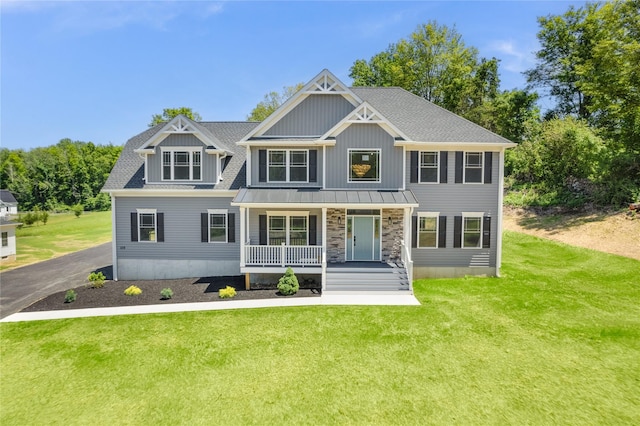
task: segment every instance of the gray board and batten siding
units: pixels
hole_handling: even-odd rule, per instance
[[[270,128],[264,134],[268,136],[319,136],[325,133],[341,120],[349,113],[356,108],[343,97],[338,95],[314,95],[308,97],[295,107],[284,117]]]
[[[147,171],[149,175],[147,181],[149,183],[163,183],[162,176],[163,157],[161,147],[190,147],[202,148],[201,161],[201,166],[202,180],[196,183],[211,184],[215,184],[217,180],[217,171],[218,155],[214,154],[207,154],[205,151],[206,147],[203,142],[193,135],[189,134],[172,134],[158,144],[155,150],[155,154],[148,154],[148,166]],[[186,181],[193,184],[195,181]]]
[[[221,197],[117,197],[115,209],[116,249],[118,264],[118,279],[155,279],[187,277],[239,275],[240,244],[239,239],[240,227],[239,208],[230,206],[231,198]],[[234,221],[234,242],[220,243],[202,242],[201,227],[201,213],[207,213],[208,209],[224,209],[231,213]],[[164,242],[140,242],[132,241],[131,228],[131,214],[136,213],[138,209],[156,209],[157,213],[162,213],[164,220]]]
[[[354,189],[391,189],[396,190],[403,187],[403,148],[394,146],[394,138],[376,124],[352,124],[337,136],[335,146],[327,147],[326,155],[327,169],[325,187],[331,189],[345,188]],[[380,149],[380,182],[349,182],[349,149]]]
[[[434,249],[428,248],[412,248],[412,259],[416,267],[496,267],[497,245],[498,217],[500,181],[499,168],[500,155],[495,151],[491,157],[491,183],[466,184],[462,183],[456,183],[456,151],[449,151],[447,157],[447,182],[434,184],[430,183],[411,183],[411,167],[407,167],[406,184],[406,189],[411,191],[419,202],[420,206],[414,209],[413,215],[417,216],[419,212],[438,212],[440,216],[446,216],[446,247]],[[491,217],[490,248],[466,249],[454,247],[454,217],[462,215],[462,212],[483,212],[485,217]],[[407,151],[407,165],[411,164],[411,151]]]

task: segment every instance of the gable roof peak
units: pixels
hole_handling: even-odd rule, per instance
[[[286,101],[268,117],[263,121],[253,130],[243,138],[241,142],[247,141],[251,138],[261,136],[277,123],[278,121],[308,97],[315,95],[338,95],[343,97],[356,108],[362,103],[362,99],[353,92],[348,86],[343,83],[332,73],[328,69],[324,69],[297,92]]]

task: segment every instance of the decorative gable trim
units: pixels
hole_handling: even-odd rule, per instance
[[[367,102],[363,102],[359,106],[320,138],[320,140],[324,140],[336,137],[352,124],[376,124],[381,127],[395,139],[410,140],[407,136]]]
[[[244,142],[255,137],[260,137],[298,105],[308,97],[315,94],[330,95],[338,95],[342,96],[355,107],[359,106],[363,101],[334,75],[329,70],[325,69],[297,92],[239,142]]]
[[[147,140],[144,144],[133,151],[139,154],[144,154],[155,153],[155,147],[170,135],[175,134],[191,134],[197,138],[206,148],[207,154],[231,154],[233,153],[223,148],[221,142],[210,132],[196,122],[183,115],[178,115],[168,122],[157,132]]]

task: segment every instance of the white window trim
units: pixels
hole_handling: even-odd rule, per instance
[[[137,220],[138,242],[143,243],[157,243],[157,209],[136,209],[137,215]],[[141,240],[141,236],[141,217],[140,219],[141,214],[154,214],[154,231],[155,239],[152,241]]]
[[[160,147],[161,156],[160,157],[161,168],[160,173],[161,181],[166,182],[175,182],[179,183],[190,182],[201,182],[203,179],[203,173],[204,169],[203,165],[204,159],[202,147],[191,147],[169,146],[164,147]],[[189,152],[189,179],[174,179],[174,163],[175,159],[174,154],[176,152]],[[171,179],[164,179],[164,152],[171,152]],[[193,152],[200,152],[200,179],[193,179]]]
[[[483,231],[484,219],[483,221],[484,216],[484,212],[462,212],[461,237],[461,248],[469,250],[470,249],[482,249]],[[479,242],[478,246],[468,247],[464,247],[465,237],[464,239],[465,231],[465,218],[480,218],[480,233]]]
[[[382,156],[381,149],[377,148],[348,148],[348,160],[347,162],[348,166],[347,175],[348,179],[348,183],[363,184],[378,183],[382,183],[382,169],[381,164]],[[378,152],[378,179],[374,181],[375,180],[352,180],[351,175],[351,156],[352,152]]]
[[[440,165],[441,161],[440,155],[440,151],[418,151],[418,184],[440,184]],[[435,153],[437,162],[436,173],[436,182],[422,182],[421,178],[422,176],[422,153]]]
[[[462,179],[463,184],[468,184],[472,185],[477,184],[483,184],[484,182],[485,155],[483,151],[464,151],[463,156],[463,181]],[[467,182],[466,179],[467,157],[467,153],[476,154],[480,154],[481,164],[480,171],[481,169],[480,176],[480,182]]]
[[[286,241],[285,245],[290,246],[290,216],[299,217],[306,217],[307,233],[306,243],[305,246],[309,246],[309,215],[310,217],[309,211],[267,211],[267,246],[270,239],[270,222],[269,218],[273,216],[277,217],[282,216],[286,217],[285,222],[285,229]]]
[[[416,248],[423,249],[435,249],[439,248],[439,222],[440,212],[417,212],[418,219],[418,223],[416,229]],[[436,240],[435,238],[436,243],[435,247],[420,247],[420,218],[422,217],[436,218]]]
[[[309,183],[309,174],[310,170],[309,157],[309,149],[267,149],[267,183]],[[290,160],[292,151],[302,151],[306,153],[306,180],[302,181],[290,181],[290,170],[291,164]],[[276,152],[285,151],[285,181],[274,181],[270,180],[270,153],[276,151]]]
[[[207,229],[208,243],[215,244],[221,244],[228,243],[228,227],[229,223],[228,222],[228,209],[207,209]],[[225,241],[211,241],[211,223],[210,219],[212,214],[225,215]]]

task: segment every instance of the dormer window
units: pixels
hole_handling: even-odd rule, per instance
[[[200,181],[202,178],[202,148],[172,147],[161,147],[162,157],[162,181]]]

